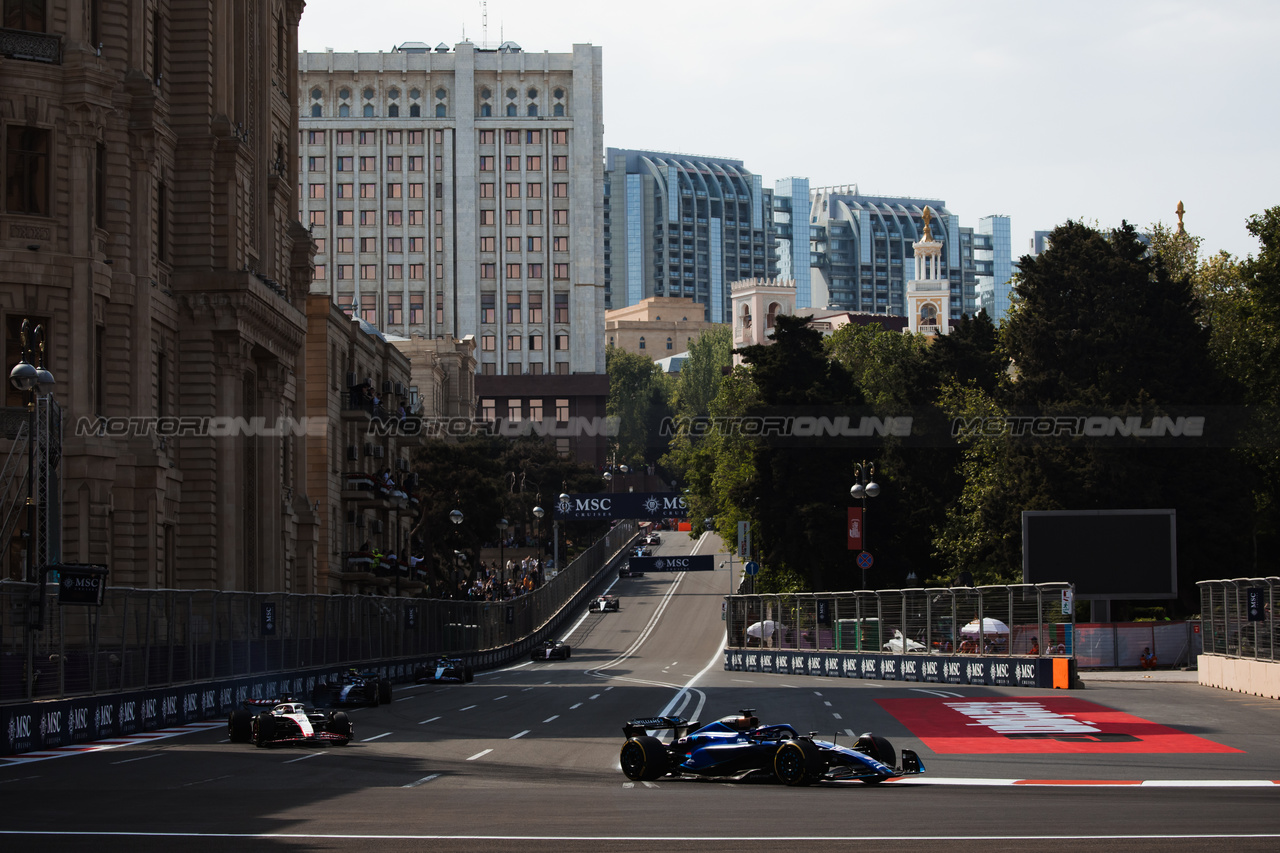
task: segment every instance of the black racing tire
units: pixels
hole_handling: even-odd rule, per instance
[[[386,679],[380,679],[377,683],[377,694],[379,702],[383,704],[389,704],[392,700],[392,685],[390,681]]]
[[[466,666],[463,670],[463,683],[472,683],[474,680],[474,672],[471,666]]]
[[[818,780],[826,770],[825,763],[817,746],[810,740],[795,739],[785,741],[780,745],[775,753],[773,762],[775,775],[779,781],[789,786],[807,786]]]
[[[230,714],[228,720],[228,736],[231,743],[249,743],[252,739],[252,726],[253,716],[248,710],[233,710]]]
[[[330,714],[328,729],[332,733],[346,739],[339,745],[345,745],[349,742],[353,735],[353,726],[347,713],[343,711],[335,711]]]
[[[896,767],[896,755],[893,745],[887,738],[866,733],[860,736],[854,748],[881,763],[891,768]]]
[[[256,723],[253,730],[253,739],[256,746],[260,748],[266,748],[270,746],[275,734],[275,722],[270,713],[263,713],[256,716]]]
[[[669,770],[670,758],[666,748],[658,739],[651,736],[639,735],[626,740],[620,752],[620,765],[627,778],[633,781],[652,781],[665,775]]]

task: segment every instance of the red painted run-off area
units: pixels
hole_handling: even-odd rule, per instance
[[[921,698],[881,699],[876,701],[937,754],[1135,753],[1234,753],[1240,750],[1087,701],[1071,698],[990,697],[973,698]]]

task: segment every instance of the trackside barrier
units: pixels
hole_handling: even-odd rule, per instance
[[[1199,581],[1204,652],[1198,660],[1198,682],[1203,685],[1280,700],[1280,637],[1275,616],[1280,590],[1280,578],[1272,576],[1261,578],[1245,578]]]
[[[1075,628],[1069,583],[767,595],[727,595],[725,669],[730,670],[947,683],[1069,688],[1075,683]]]
[[[416,664],[441,654],[459,657],[476,669],[491,668],[521,658],[561,627],[590,596],[597,580],[618,568],[636,534],[635,522],[624,521],[537,590],[509,601],[453,601],[386,597],[265,594],[108,588],[102,608],[58,606],[56,587],[47,587],[45,631],[26,631],[35,585],[0,581],[0,755],[91,739],[103,731],[139,731],[218,716],[239,705],[243,698],[268,698],[285,691],[307,696],[316,678],[354,667],[376,670],[393,681],[410,679]]]

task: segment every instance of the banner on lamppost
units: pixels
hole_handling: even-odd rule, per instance
[[[557,501],[553,506],[553,520],[605,519],[636,519],[644,521],[672,518],[686,518],[688,513],[684,495],[673,492],[607,492],[566,495],[567,500]]]
[[[848,523],[847,528],[848,550],[859,551],[863,549],[864,531],[863,510],[859,507],[849,507],[848,512]]]

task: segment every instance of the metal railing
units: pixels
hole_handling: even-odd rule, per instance
[[[734,648],[762,647],[779,649],[881,652],[915,654],[956,654],[1073,656],[1075,639],[1073,608],[1063,606],[1065,592],[1068,603],[1071,586],[1065,583],[816,593],[727,596],[726,613],[728,645]]]
[[[1204,652],[1230,657],[1275,662],[1280,659],[1280,636],[1275,617],[1280,591],[1280,577],[1211,580],[1199,582]]]
[[[505,650],[522,653],[521,644],[539,641],[571,605],[587,595],[590,584],[635,537],[635,522],[623,521],[557,575],[532,592],[507,601],[463,601],[371,596],[305,595],[187,590],[151,590],[108,587],[102,606],[59,605],[56,584],[44,587],[45,630],[26,630],[37,604],[37,585],[0,580],[0,703],[132,690],[333,665],[352,665],[394,658]]]

